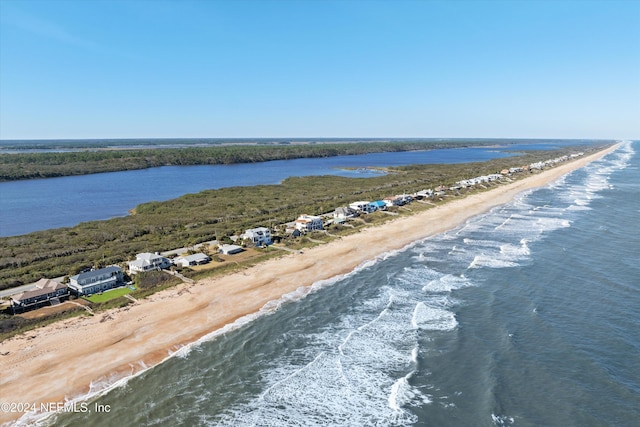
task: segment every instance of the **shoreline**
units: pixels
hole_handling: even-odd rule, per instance
[[[314,288],[325,285],[384,254],[402,249],[413,243],[454,228],[468,219],[510,201],[523,191],[543,186],[615,150],[619,143],[606,149],[482,193],[467,196],[407,217],[400,218],[320,246],[305,250],[303,254],[290,254],[226,276],[202,280],[193,284],[184,284],[158,293],[124,308],[110,310],[92,317],[75,318],[55,323],[2,342],[0,364],[3,374],[0,380],[0,387],[11,392],[11,396],[2,396],[10,403],[35,403],[58,402],[86,396],[96,383],[114,384],[160,363],[177,352],[232,329],[234,322],[244,324],[294,298],[294,293],[301,298]],[[0,423],[16,420],[22,414],[0,411]]]

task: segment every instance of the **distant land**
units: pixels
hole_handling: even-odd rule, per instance
[[[17,150],[21,151],[40,150],[79,150],[90,149],[94,150],[115,149],[199,147],[234,145],[265,145],[332,144],[373,143],[387,142],[396,143],[406,142],[417,143],[446,143],[459,144],[478,143],[482,145],[492,144],[535,143],[547,143],[560,141],[556,139],[506,138],[365,138],[317,138],[302,137],[298,138],[147,138],[115,139],[28,139],[24,140],[10,139],[0,139],[0,153]],[[592,142],[595,140],[581,139],[560,140],[576,144]]]
[[[249,163],[300,158],[313,158],[391,152],[475,147],[496,145],[503,147],[526,143],[553,144],[561,146],[592,145],[596,140],[510,139],[427,139],[363,138],[357,139],[335,138],[264,138],[222,139],[211,138],[207,139],[107,139],[83,140],[0,140],[0,181],[8,181],[91,174],[96,173],[143,169],[164,166],[207,165]],[[597,141],[608,144],[614,141]]]

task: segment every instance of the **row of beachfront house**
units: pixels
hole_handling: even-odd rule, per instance
[[[432,189],[427,189],[421,190],[411,195],[406,194],[386,197],[381,200],[373,201],[359,201],[351,203],[347,206],[336,208],[333,214],[334,222],[343,222],[351,218],[356,217],[361,214],[366,214],[385,209],[392,206],[400,206],[409,203],[415,199],[421,200],[426,198],[441,197],[445,196],[447,191],[457,191],[461,189],[494,182],[499,182],[509,175],[537,169],[542,169],[553,166],[559,163],[582,156],[585,153],[581,152],[576,154],[567,155],[541,162],[533,163],[526,166],[508,168],[503,170],[499,173],[484,175],[458,181],[453,186],[447,187],[441,185]]]
[[[67,284],[44,278],[35,283],[33,288],[27,291],[14,294],[9,297],[12,313],[22,312],[45,305],[56,305],[71,295],[78,296],[86,296],[110,290],[125,285],[125,274],[121,267],[114,265],[103,268],[86,271],[69,277],[69,283]],[[204,254],[197,254],[181,257],[171,260],[156,253],[143,253],[137,255],[135,260],[128,262],[129,274],[134,274],[156,270],[166,269],[175,264],[184,266],[202,264],[210,261],[209,257]]]
[[[105,291],[125,285],[125,274],[121,267],[114,265],[103,268],[89,270],[69,277],[69,283],[65,284],[49,279],[42,279],[34,284],[30,290],[13,294],[9,298],[13,313],[26,311],[46,304],[55,305],[72,295],[77,296],[87,296]],[[203,253],[198,253],[180,256],[170,259],[157,253],[141,253],[136,255],[136,259],[128,262],[128,271],[130,275],[152,271],[167,269],[174,265],[184,267],[200,265],[210,262],[211,258]],[[241,246],[225,244],[219,247],[221,253],[229,255],[244,251]]]
[[[546,167],[552,167],[559,163],[560,163],[583,156],[585,152],[576,153],[569,155],[565,155],[557,158],[539,162],[533,163],[529,165],[529,168],[532,169],[542,170]]]
[[[72,294],[79,296],[90,295],[124,285],[124,273],[119,266],[110,266],[105,268],[88,271],[70,277],[68,286],[49,279],[42,279],[36,283],[33,289],[10,296],[14,312],[26,310],[47,303],[55,304]],[[425,189],[410,195],[405,194],[386,197],[381,200],[372,201],[358,201],[335,209],[332,222],[339,223],[358,216],[395,206],[402,206],[416,199],[439,197],[445,196],[447,190],[457,190],[487,183],[499,181],[509,175],[532,170],[540,170],[585,154],[581,152],[523,166],[505,169],[499,174],[492,174],[461,180],[448,188],[442,185],[432,189]],[[135,260],[128,262],[130,274],[166,269],[174,265],[185,267],[206,264],[211,260],[207,255],[200,253],[178,257],[172,260],[157,253],[142,253],[137,255]],[[239,238],[250,241],[256,248],[272,244],[271,230],[265,226],[246,230]],[[321,216],[302,214],[294,223],[297,234],[323,229],[323,220]],[[242,246],[225,244],[218,247],[222,254],[233,254],[243,251]]]
[[[110,266],[105,268],[83,272],[70,277],[68,285],[49,279],[44,278],[35,283],[34,287],[26,291],[14,294],[9,297],[11,308],[13,313],[21,312],[35,308],[46,304],[55,305],[66,299],[71,295],[82,296],[105,291],[120,286],[124,285],[124,274],[121,268],[117,266]]]

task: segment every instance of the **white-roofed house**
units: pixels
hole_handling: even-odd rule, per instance
[[[377,207],[370,202],[368,201],[358,201],[350,204],[349,207],[359,212],[367,213],[371,213],[378,209],[377,208]]]
[[[143,272],[157,270],[165,269],[169,268],[172,264],[171,260],[160,255],[156,253],[142,253],[136,255],[136,260],[128,262],[129,270],[130,274],[134,274],[139,272]]]
[[[244,250],[241,246],[228,244],[224,244],[219,247],[219,252],[225,255],[230,255],[238,253],[243,251]]]
[[[241,237],[243,239],[248,239],[256,246],[270,245],[272,243],[270,230],[265,227],[259,227],[252,229],[247,229]]]
[[[349,218],[352,218],[358,216],[358,214],[356,210],[350,207],[344,206],[346,207],[340,207],[336,208],[333,214],[334,221],[335,223],[338,219],[337,223],[338,222],[344,221]]]
[[[191,254],[193,255],[181,256],[174,259],[174,263],[183,267],[187,267],[190,266],[207,264],[211,261],[210,257],[203,253]]]
[[[316,216],[303,214],[295,222],[295,229],[302,231],[306,231],[323,230],[323,225],[322,219],[320,216]]]

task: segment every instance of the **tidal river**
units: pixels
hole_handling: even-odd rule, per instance
[[[13,236],[46,229],[73,226],[81,222],[105,219],[127,215],[129,210],[143,202],[168,200],[189,193],[195,193],[203,190],[237,186],[250,186],[264,184],[277,184],[286,178],[295,176],[334,175],[361,177],[379,173],[365,168],[431,163],[439,164],[481,161],[513,155],[505,149],[483,147],[473,148],[371,154],[323,158],[286,160],[247,164],[200,166],[172,166],[138,170],[87,175],[0,183],[0,236]],[[549,148],[549,144],[509,145],[508,150]]]

